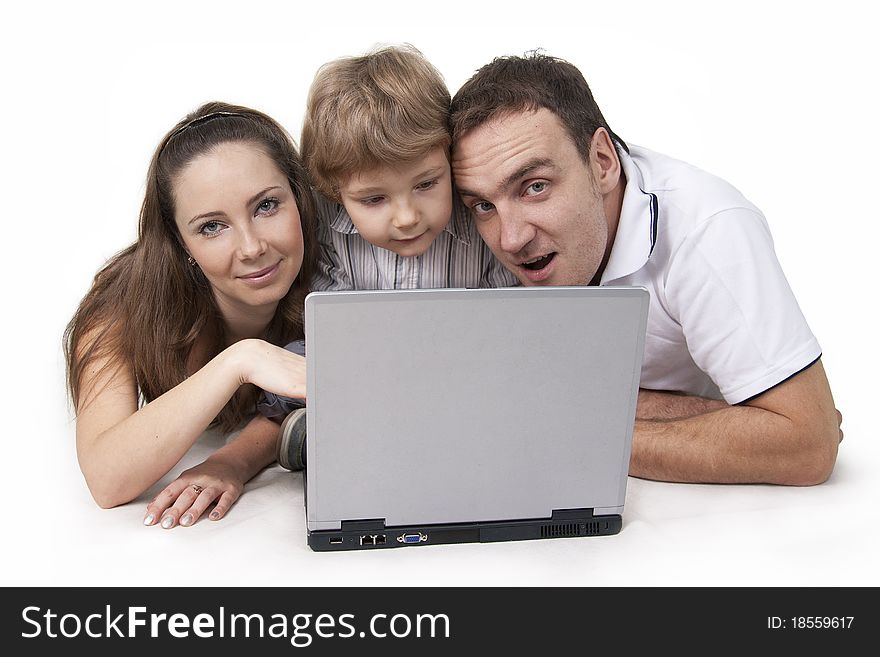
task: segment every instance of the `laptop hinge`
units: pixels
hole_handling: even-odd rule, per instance
[[[553,509],[551,516],[551,520],[557,520],[561,521],[568,520],[575,520],[587,518],[592,518],[594,514],[592,508],[583,508],[579,509]]]
[[[341,522],[341,531],[368,531],[385,530],[385,519],[361,519],[359,520],[345,520]]]

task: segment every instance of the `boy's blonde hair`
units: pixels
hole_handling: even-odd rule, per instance
[[[437,146],[449,147],[451,141],[448,123],[451,96],[440,73],[416,48],[407,44],[380,48],[363,56],[339,58],[324,65],[319,69],[309,91],[301,142],[302,157],[318,190],[330,199],[339,200],[339,187],[354,174],[381,166],[392,166],[418,158]]]

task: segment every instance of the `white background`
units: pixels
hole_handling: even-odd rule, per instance
[[[148,3],[29,2],[26,10],[5,2],[0,23],[3,92],[0,191],[2,262],[2,408],[5,430],[0,584],[447,584],[878,585],[878,443],[872,412],[877,365],[876,283],[871,273],[877,224],[878,74],[880,22],[867,2],[515,2],[173,2]],[[824,354],[823,359],[846,432],[834,476],[818,489],[673,485],[631,480],[624,529],[619,538],[437,548],[400,555],[314,555],[305,548],[299,481],[280,473],[261,479],[226,520],[168,532],[139,527],[143,503],[103,512],[92,503],[76,465],[73,422],[65,396],[60,334],[101,263],[133,240],[148,161],[158,140],[178,119],[204,101],[219,99],[260,108],[298,135],[308,86],[318,65],[338,56],[362,53],[377,43],[412,42],[443,72],[452,93],[480,66],[499,54],[520,54],[538,46],[582,69],[610,125],[623,139],[678,157],[726,178],[765,212],[776,242],[778,256]],[[233,532],[247,522],[248,543]],[[274,514],[288,514],[280,534]],[[244,505],[248,496],[273,503]]]

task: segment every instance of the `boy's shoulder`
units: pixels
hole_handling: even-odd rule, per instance
[[[320,230],[327,226],[337,232],[350,235],[358,233],[350,216],[342,204],[326,197],[318,191],[313,189],[312,192],[316,210],[316,218]]]

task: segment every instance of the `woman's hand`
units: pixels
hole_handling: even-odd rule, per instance
[[[214,454],[204,462],[183,472],[179,477],[162,491],[157,496],[147,507],[144,525],[150,526],[159,523],[165,530],[180,525],[186,527],[195,524],[211,505],[216,504],[208,517],[212,520],[218,520],[224,517],[227,512],[241,494],[245,481],[235,466]]]
[[[237,350],[238,368],[241,383],[251,383],[264,390],[283,396],[304,399],[306,395],[306,359],[285,349],[259,339],[246,339],[237,343],[232,348]]]
[[[262,469],[275,461],[279,434],[279,425],[258,413],[237,436],[215,452],[202,463],[185,471],[159,494],[147,507],[144,524],[150,526],[158,523],[166,529],[177,525],[190,526],[196,522],[211,505],[216,504],[208,517],[212,520],[222,519],[241,494],[245,483],[258,474]]]

